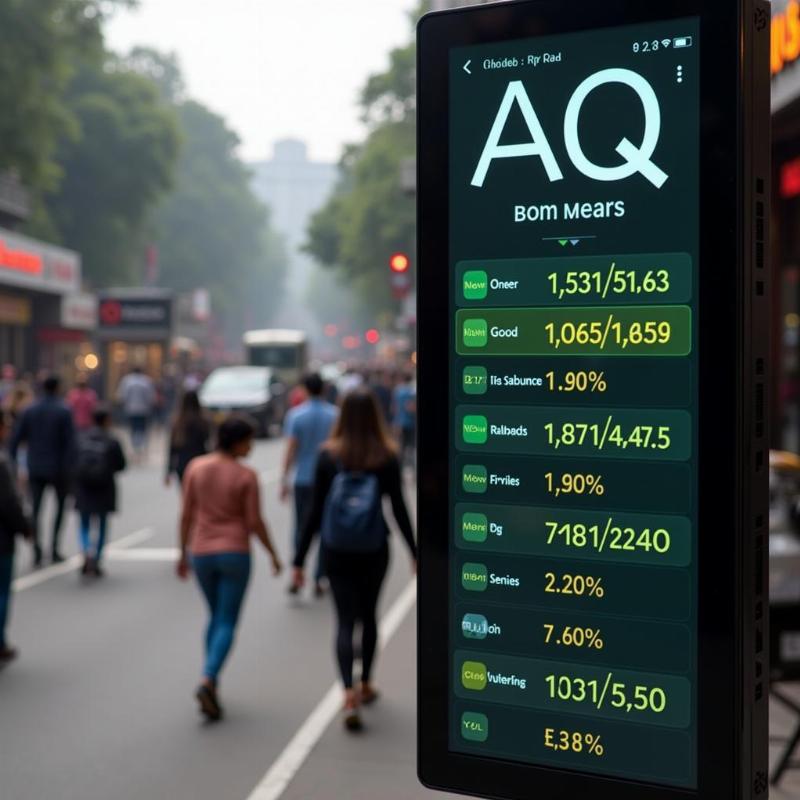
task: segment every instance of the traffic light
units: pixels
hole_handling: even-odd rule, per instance
[[[397,252],[390,257],[389,262],[391,273],[391,283],[392,293],[395,298],[401,300],[407,296],[410,290],[411,285],[409,273],[410,263],[409,257],[405,253]]]
[[[380,341],[380,332],[376,329],[373,328],[366,331],[365,335],[365,339],[367,343],[371,345],[377,345]]]
[[[391,256],[389,263],[391,271],[397,274],[402,274],[407,272],[410,266],[410,260],[408,256],[400,251]]]

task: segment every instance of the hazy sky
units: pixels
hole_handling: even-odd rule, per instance
[[[223,115],[242,140],[242,155],[250,161],[268,156],[273,140],[291,135],[308,141],[312,159],[337,160],[343,143],[358,138],[361,132],[356,104],[357,93],[368,75],[386,66],[388,50],[407,41],[411,30],[406,12],[415,5],[415,0],[167,0],[141,0],[138,11],[120,13],[106,28],[110,47],[124,52],[136,43],[178,53],[190,95]]]

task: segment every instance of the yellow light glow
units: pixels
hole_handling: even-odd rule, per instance
[[[83,358],[84,366],[88,369],[92,370],[96,369],[99,365],[99,358],[93,353],[89,353]]]

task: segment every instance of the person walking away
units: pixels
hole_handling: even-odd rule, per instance
[[[404,372],[398,385],[394,391],[394,424],[400,445],[401,465],[414,468],[416,456],[416,391],[413,381],[413,375],[409,372]]]
[[[392,419],[393,387],[392,382],[392,378],[390,370],[381,368],[374,371],[371,376],[370,387],[375,395],[387,425],[391,425]]]
[[[19,379],[14,387],[5,397],[2,402],[2,408],[6,415],[5,425],[9,432],[14,430],[23,412],[33,401],[33,393],[26,379]],[[16,479],[18,490],[23,496],[27,496],[29,489],[28,482],[27,451],[24,447],[17,453],[16,462]]]
[[[194,458],[207,454],[211,431],[211,426],[202,413],[197,391],[186,391],[182,397],[180,409],[173,423],[169,437],[165,485],[170,486],[172,475],[177,476],[180,483],[182,483],[187,466]]]
[[[75,434],[71,412],[59,399],[60,379],[55,375],[44,378],[41,397],[24,410],[14,430],[9,447],[11,458],[18,466],[20,446],[25,445],[27,449],[28,484],[31,498],[33,527],[34,566],[41,566],[43,558],[39,522],[43,499],[47,488],[52,487],[56,496],[56,509],[53,521],[51,555],[53,564],[64,561],[59,549],[60,535],[64,511],[70,488],[70,470],[75,450]]]
[[[205,640],[206,659],[201,682],[195,693],[202,714],[211,721],[220,719],[223,714],[218,695],[219,675],[231,649],[251,570],[250,537],[254,533],[271,557],[273,574],[280,575],[282,566],[261,513],[258,480],[256,472],[240,463],[251,451],[256,427],[246,418],[231,416],[219,425],[217,451],[191,460],[184,477],[182,510],[180,528],[180,556],[177,566],[178,578],[187,579],[191,567],[209,608],[209,620]]]
[[[96,392],[88,384],[88,377],[84,374],[80,374],[77,379],[75,387],[68,392],[66,402],[72,413],[74,425],[77,431],[86,431],[94,425],[94,413],[98,404],[98,398]]]
[[[107,409],[100,407],[94,410],[92,427],[78,437],[75,477],[75,506],[79,516],[79,527],[80,545],[84,560],[81,573],[98,577],[103,575],[101,564],[103,549],[106,541],[108,516],[117,511],[117,497],[116,474],[125,469],[126,461],[120,442],[110,433],[111,415]],[[93,520],[97,525],[97,539],[92,542],[91,529]]]
[[[305,582],[303,565],[313,538],[319,531],[324,560],[337,614],[336,653],[344,690],[344,726],[351,731],[361,730],[360,704],[371,704],[378,696],[372,684],[372,671],[377,643],[377,603],[389,563],[388,528],[382,509],[382,497],[389,496],[395,519],[412,557],[412,570],[416,573],[416,549],[411,522],[402,492],[401,471],[396,447],[389,437],[373,394],[361,387],[346,395],[331,437],[322,449],[317,465],[312,508],[294,559],[293,583],[300,588]],[[355,624],[360,621],[362,627],[360,687],[356,690],[353,677],[354,646],[353,639]]]
[[[329,437],[339,409],[323,400],[324,383],[320,375],[314,373],[307,376],[303,382],[308,398],[303,404],[289,411],[286,418],[285,429],[287,440],[281,486],[281,500],[286,501],[292,493],[294,500],[295,523],[294,546],[296,550],[299,546],[300,536],[312,503],[315,470],[320,448]],[[315,574],[315,596],[320,597],[324,594],[322,554],[318,553]],[[293,582],[289,587],[290,593],[296,593],[298,589]],[[292,472],[295,478],[292,485]]]
[[[156,398],[154,386],[150,377],[145,374],[140,366],[135,366],[128,375],[123,378],[118,388],[118,399],[122,404],[124,413],[129,425],[131,445],[133,449],[135,459],[139,464],[143,459],[146,449],[148,424],[153,412]]]
[[[15,539],[17,535],[30,536],[30,527],[23,511],[22,503],[15,489],[12,469],[5,454],[0,450],[0,668],[17,657],[18,651],[9,644],[6,638],[6,629],[9,616],[11,597],[11,589],[14,567]],[[0,412],[0,445],[5,443],[9,430],[9,420],[6,412]]]
[[[17,371],[15,366],[10,363],[5,363],[0,370],[0,402],[4,403],[10,392],[12,392],[17,382]]]

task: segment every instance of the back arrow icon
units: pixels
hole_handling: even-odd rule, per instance
[[[469,66],[471,63],[471,59],[470,59],[464,64],[463,68],[466,73],[471,75],[472,74],[470,68],[469,70]]]

